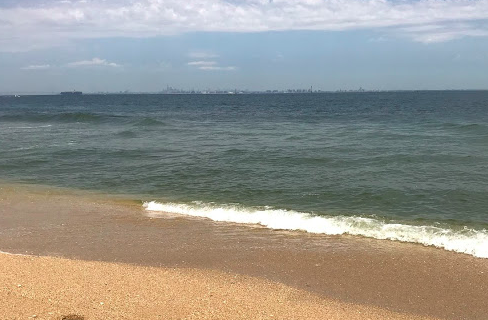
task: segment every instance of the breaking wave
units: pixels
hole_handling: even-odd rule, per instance
[[[468,254],[480,258],[488,258],[488,231],[471,229],[466,227],[459,229],[422,225],[413,225],[401,223],[387,222],[376,218],[353,216],[320,216],[296,211],[265,208],[249,208],[233,205],[219,206],[197,202],[191,204],[163,203],[152,201],[143,203],[144,208],[155,216],[168,213],[207,218],[211,220],[247,224],[258,224],[271,229],[290,230],[300,230],[312,233],[318,233],[330,235],[338,235],[345,234],[361,236],[378,239],[383,239],[422,244],[428,246],[433,246],[447,250]]]

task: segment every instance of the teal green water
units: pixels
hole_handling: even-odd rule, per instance
[[[271,214],[278,212],[327,217],[343,220],[350,217],[367,219],[351,221],[358,229],[363,221],[381,221],[380,231],[394,223],[425,228],[436,227],[442,233],[470,229],[469,240],[478,237],[476,246],[488,247],[488,146],[488,92],[439,92],[355,93],[259,95],[101,95],[0,97],[0,178],[7,180],[133,195],[134,199],[154,200],[164,205],[171,204],[176,212],[205,216],[217,211],[225,212],[226,221],[240,220],[243,214],[269,213],[266,219],[287,219]],[[400,240],[420,242],[416,240],[385,237]],[[293,221],[288,221],[289,228],[294,228]],[[346,228],[345,233],[356,233]]]

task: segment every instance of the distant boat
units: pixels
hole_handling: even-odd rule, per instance
[[[67,91],[59,93],[62,95],[82,95],[82,92],[81,91],[77,91],[73,90],[74,91]]]

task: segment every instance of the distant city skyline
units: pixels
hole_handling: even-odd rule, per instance
[[[302,89],[292,89],[280,90],[276,89],[258,90],[248,90],[232,89],[234,90],[216,89],[199,90],[191,89],[176,89],[169,91],[165,90],[157,91],[132,91],[128,90],[120,91],[112,91],[84,92],[75,90],[66,92],[0,92],[0,97],[18,97],[27,96],[48,95],[52,96],[61,95],[77,96],[84,95],[249,95],[286,94],[322,94],[373,93],[414,92],[486,92],[488,89],[460,89],[438,90],[412,90],[408,89],[390,90],[369,90],[361,88],[357,89],[320,90]]]
[[[202,0],[185,2],[173,0],[117,0],[111,1],[71,0],[0,0],[0,93],[52,93],[75,89],[85,92],[159,92],[170,86],[187,90],[246,90],[253,91],[315,88],[326,91],[366,89],[371,90],[411,90],[488,89],[488,0],[459,1],[429,0],[309,0],[303,1],[281,0]]]

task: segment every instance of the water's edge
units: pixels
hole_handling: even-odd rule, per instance
[[[459,230],[425,225],[412,225],[401,223],[389,222],[379,219],[356,216],[320,216],[289,210],[283,210],[267,208],[248,208],[234,205],[218,206],[214,204],[208,204],[197,202],[190,204],[162,203],[153,201],[143,203],[144,208],[154,217],[168,213],[207,218],[216,221],[231,222],[245,224],[258,224],[271,229],[286,230],[300,230],[312,233],[331,235],[338,235],[347,234],[357,236],[362,236],[382,240],[389,240],[414,243],[440,248],[450,251],[468,254],[480,258],[488,258],[488,230],[476,230],[465,227]]]

